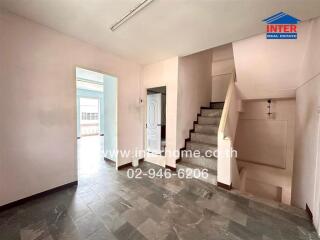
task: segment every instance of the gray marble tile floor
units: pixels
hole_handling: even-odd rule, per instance
[[[91,151],[101,151],[100,147],[95,145],[94,139],[84,140],[79,147],[79,185],[26,203],[0,213],[0,240],[141,240],[145,239],[152,240],[199,240],[203,239],[222,240],[314,240],[319,239],[312,224],[303,210],[281,205],[272,206],[219,189],[212,185],[193,179],[179,179],[175,177],[168,179],[151,179],[144,175],[141,179],[128,179],[127,174],[127,169],[116,171],[114,164],[105,161],[100,154],[88,153],[84,154],[80,151],[88,151],[85,147],[85,141],[91,142],[92,146]],[[140,167],[144,172],[151,168],[159,169],[160,167],[144,162]]]

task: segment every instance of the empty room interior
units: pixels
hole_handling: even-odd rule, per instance
[[[0,0],[0,240],[193,240],[197,239],[240,240],[320,240],[320,0],[235,0],[231,1],[205,0]]]

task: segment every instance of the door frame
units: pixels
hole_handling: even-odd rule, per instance
[[[82,65],[76,65],[74,66],[73,77],[73,88],[75,92],[74,93],[74,106],[75,112],[74,110],[75,128],[74,149],[75,155],[76,177],[78,180],[78,156],[77,125],[77,116],[78,112],[77,105],[77,68],[83,69],[99,73],[108,76],[115,78],[117,82],[116,83],[117,87],[116,94],[116,103],[115,107],[116,115],[116,123],[117,121],[116,129],[116,133],[117,137],[116,142],[117,149],[118,151],[119,143],[119,139],[118,135],[119,129],[118,118],[119,110],[118,112],[119,96],[119,90],[118,86],[119,82],[119,78],[118,76],[111,73],[106,72],[99,69]],[[118,161],[118,157],[115,165],[115,169],[118,169],[119,162]],[[105,148],[104,151],[104,158],[106,158],[105,153]],[[105,96],[105,92],[103,92],[104,94],[104,98]],[[104,82],[104,87],[105,85],[105,80]],[[105,134],[104,137],[105,139]]]
[[[148,162],[150,162],[161,166],[164,167],[166,166],[166,161],[167,157],[165,153],[165,155],[157,155],[152,153],[148,153],[147,150],[147,130],[146,126],[147,122],[147,100],[148,90],[151,89],[161,87],[165,87],[166,91],[166,100],[165,104],[166,110],[166,142],[167,140],[167,134],[168,136],[167,129],[167,119],[168,115],[167,98],[167,89],[168,89],[167,85],[162,85],[158,86],[150,86],[144,87],[144,91],[143,96],[145,100],[143,114],[144,119],[143,120],[143,136],[144,141],[143,145],[144,153],[144,159]]]
[[[313,210],[315,214],[313,221],[316,228],[319,236],[320,236],[320,105],[317,110],[317,117],[318,115],[317,124],[318,124],[317,129],[317,136],[316,140],[317,144],[316,149],[316,159],[315,178],[314,199],[314,203]]]

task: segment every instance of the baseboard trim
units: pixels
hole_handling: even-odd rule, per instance
[[[172,166],[165,165],[165,168],[167,168],[171,170],[172,171],[176,172],[176,168],[174,167],[170,167]]]
[[[130,162],[123,165],[119,166],[118,166],[117,170],[120,170],[125,168],[132,167],[132,162]],[[142,159],[138,159],[138,162],[139,164],[144,161],[144,158],[140,158]]]
[[[217,186],[226,190],[230,191],[232,188],[232,183],[229,185],[219,182],[217,182]]]
[[[309,216],[312,222],[313,219],[313,215],[307,203],[306,206],[306,211]]]
[[[185,146],[184,147],[179,149],[179,154],[180,154],[178,159],[176,159],[176,163],[180,162],[182,159],[182,152],[186,150],[186,139],[185,141]]]
[[[117,170],[121,170],[132,166],[132,162],[128,162],[130,163],[127,163],[123,165],[117,167]]]
[[[22,199],[0,206],[0,212],[7,210],[11,208],[16,207],[25,203],[33,200],[38,199],[51,194],[68,188],[78,185],[78,181],[76,181],[56,187],[52,189],[47,190]]]
[[[109,161],[115,163],[115,161],[105,157],[104,158],[105,161]]]

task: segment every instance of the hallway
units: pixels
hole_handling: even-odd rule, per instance
[[[105,164],[103,157],[104,142],[104,138],[105,137],[96,135],[97,136],[91,136],[83,137],[77,140],[78,144],[78,174],[83,177],[80,178],[83,179],[87,179],[87,178],[95,176],[99,171],[103,169],[103,167]]]
[[[150,179],[145,176],[141,179],[127,179],[126,170],[116,171],[113,163],[103,161],[101,137],[88,137],[79,140],[79,182],[77,187],[72,187],[26,203],[18,207],[0,213],[0,240],[90,240],[159,239],[202,239],[267,240],[272,239],[276,240],[317,239],[315,230],[304,211],[279,204],[273,207],[238,196],[197,180],[182,180],[175,177],[168,179]],[[158,170],[157,166],[144,162],[141,167],[145,173],[151,166]]]

